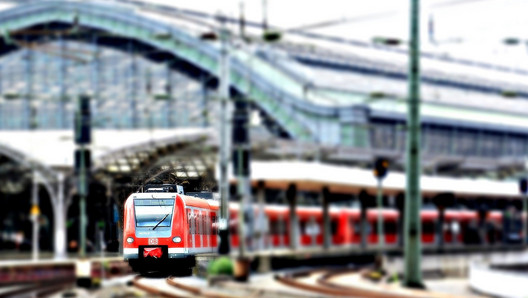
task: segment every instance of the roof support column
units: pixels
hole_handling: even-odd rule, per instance
[[[64,174],[59,172],[58,177],[58,182],[57,187],[56,200],[52,200],[53,204],[54,216],[54,259],[66,259],[66,224],[65,226],[67,209],[66,211],[64,196]]]

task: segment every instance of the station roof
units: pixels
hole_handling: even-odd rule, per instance
[[[0,145],[16,150],[28,157],[46,166],[56,168],[71,168],[74,164],[74,151],[76,147],[73,137],[73,132],[69,130],[51,130],[47,131],[43,130],[33,131],[4,131],[0,132]],[[92,143],[89,147],[92,152],[92,158],[95,162],[102,157],[121,150],[131,150],[138,147],[150,147],[155,148],[168,143],[176,143],[187,138],[203,135],[207,135],[209,130],[198,128],[179,128],[177,129],[160,129],[150,130],[146,129],[128,130],[94,130],[92,133]]]

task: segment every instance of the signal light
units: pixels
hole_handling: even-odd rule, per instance
[[[377,159],[376,159],[373,172],[375,177],[381,179],[385,177],[388,171],[389,163],[389,162],[387,159],[383,158],[379,158]]]

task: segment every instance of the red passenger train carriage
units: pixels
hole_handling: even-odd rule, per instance
[[[218,245],[215,227],[212,223],[216,221],[218,210],[218,202],[184,195],[179,193],[160,192],[148,193],[134,193],[125,201],[124,216],[124,239],[123,246],[124,258],[128,261],[134,271],[143,272],[151,270],[176,270],[188,273],[194,265],[194,258],[196,254],[213,252]]]
[[[168,270],[189,273],[195,262],[195,255],[202,253],[215,253],[218,245],[217,225],[219,213],[218,201],[211,199],[203,199],[174,192],[134,193],[126,200],[124,211],[124,256],[134,270],[138,272]],[[290,211],[286,205],[266,205],[261,208],[254,206],[254,219],[261,215],[265,218],[261,223],[264,228],[261,232],[264,237],[264,249],[286,247],[290,245]],[[329,212],[331,241],[331,246],[358,246],[361,242],[361,216],[359,208],[343,207],[330,207]],[[321,246],[323,242],[323,214],[321,206],[299,206],[296,211],[298,220],[297,231],[298,239],[294,239],[299,247]],[[477,211],[467,210],[453,210],[447,209],[445,213],[442,235],[445,245],[464,245],[467,234],[474,232],[474,228],[479,219]],[[366,216],[367,245],[377,244],[379,235],[377,228],[378,215],[380,211],[384,224],[384,242],[387,247],[399,245],[398,227],[402,224],[398,211],[394,209],[368,209]],[[437,244],[439,216],[438,210],[421,210],[422,243],[428,247]],[[486,238],[488,242],[494,239],[501,239],[502,214],[498,211],[489,211],[487,215],[486,222],[488,226]],[[239,205],[231,202],[229,210],[231,235],[230,244],[235,248],[239,246],[238,230],[238,221]]]

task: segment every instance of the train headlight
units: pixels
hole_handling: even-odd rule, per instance
[[[128,241],[126,242],[130,244],[134,242],[134,238],[132,237],[128,237],[126,241]]]
[[[174,243],[180,243],[181,241],[181,237],[177,236],[172,239]]]

